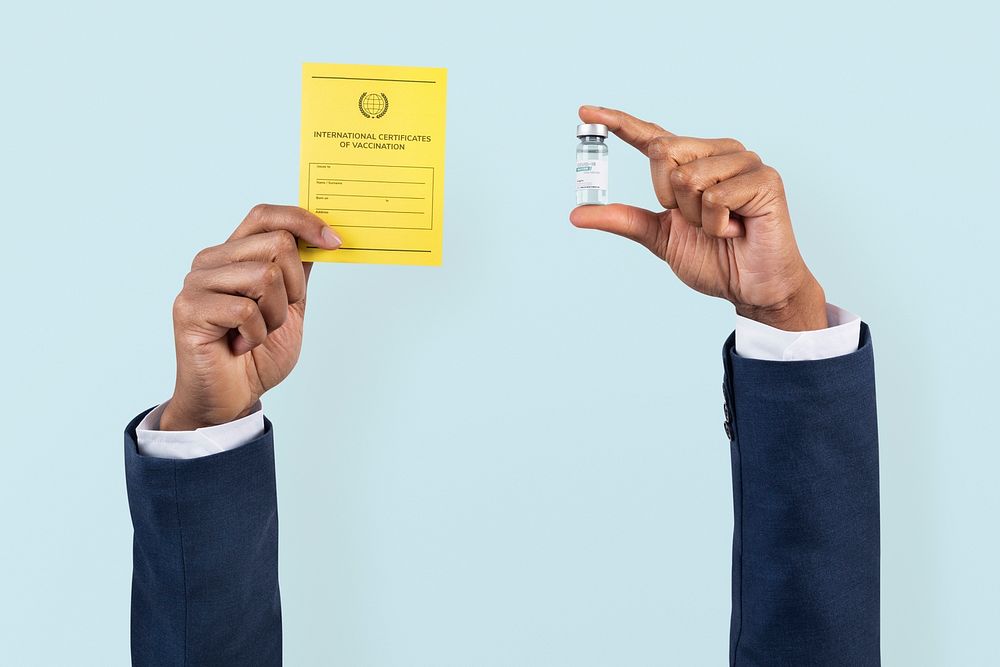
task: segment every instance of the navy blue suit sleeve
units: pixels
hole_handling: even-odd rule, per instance
[[[839,665],[864,666],[880,664],[878,444],[873,353],[869,329],[863,324],[857,352],[827,360],[779,362],[744,359],[735,353],[733,336],[724,347],[727,430],[730,434],[734,500],[733,585],[730,660],[732,665]]]
[[[277,521],[272,426],[266,421],[263,436],[234,450],[191,460],[173,460],[141,456],[137,450],[135,429],[145,412],[130,423],[125,432],[125,459],[127,492],[134,531],[131,624],[132,661],[137,666],[222,665],[281,665],[281,627],[277,564]]]

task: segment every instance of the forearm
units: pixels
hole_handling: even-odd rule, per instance
[[[734,664],[857,665],[879,664],[879,523],[877,431],[872,347],[867,327],[863,327],[860,348],[852,354],[818,361],[762,361],[743,358],[733,352],[732,339],[725,348],[726,388],[730,427],[735,516],[731,658]]]
[[[132,614],[132,648],[134,665],[203,663],[218,664],[280,664],[281,650],[280,606],[277,577],[277,520],[272,433],[269,422],[262,436],[231,451],[189,460],[172,460],[139,455],[135,439],[136,418],[125,433],[126,480],[134,531]]]

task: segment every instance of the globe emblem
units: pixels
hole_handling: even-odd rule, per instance
[[[361,114],[368,118],[380,118],[387,113],[389,103],[387,96],[383,93],[362,93],[359,99],[358,106]]]

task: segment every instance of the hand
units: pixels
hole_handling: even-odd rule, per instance
[[[569,219],[577,227],[598,229],[618,234],[639,242],[668,263],[678,277],[694,290],[731,301],[739,314],[787,331],[822,330],[827,324],[824,291],[806,267],[796,245],[781,179],[776,170],[763,164],[758,156],[733,139],[702,139],[677,136],[658,126],[613,109],[585,106],[579,110],[583,123],[601,123],[649,158],[654,189],[664,211],[657,213],[628,205],[580,206],[573,210]]]
[[[248,415],[263,393],[280,383],[293,369],[301,350],[307,281],[311,265],[300,262],[296,238],[328,250],[340,247],[340,239],[315,215],[297,207],[260,205],[254,207],[225,243],[198,252],[173,307],[177,373],[174,393],[161,418],[161,430],[188,430],[224,423]]]

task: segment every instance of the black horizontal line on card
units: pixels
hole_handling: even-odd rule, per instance
[[[339,76],[327,76],[313,75],[312,79],[344,80],[367,81],[394,82],[433,84],[437,81],[429,80],[414,80],[400,79],[378,78],[353,77]]]
[[[335,193],[317,193],[313,196],[349,197],[375,198],[384,199],[398,199],[421,200],[426,199],[425,197],[403,196],[381,195],[348,194]]]
[[[320,213],[325,213],[331,211],[354,212],[390,213],[393,214],[424,214],[424,211],[396,211],[386,210],[364,209],[342,208],[329,208],[325,207],[321,208],[317,207],[315,212]]]
[[[405,249],[383,248],[348,247],[343,246],[336,249],[338,251],[350,250],[361,251],[395,252],[397,252],[431,253],[432,251],[428,249]],[[316,246],[308,245],[307,244],[306,249],[315,249],[326,250]]]
[[[427,183],[423,182],[400,181],[382,180],[349,179],[347,179],[332,177],[317,177],[316,181],[318,185],[320,181],[349,182],[374,183],[397,184],[416,184],[423,185]]]

